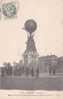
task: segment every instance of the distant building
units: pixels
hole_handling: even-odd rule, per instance
[[[43,56],[39,58],[39,66],[40,72],[44,72],[44,73],[49,71],[49,67],[53,68],[57,68],[57,61],[58,57],[54,55],[50,55],[46,56]]]
[[[63,73],[63,56],[61,57],[59,57],[58,60],[57,68],[57,72],[62,73]]]

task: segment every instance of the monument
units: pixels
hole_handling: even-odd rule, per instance
[[[30,19],[26,21],[24,25],[24,29],[27,33],[27,38],[26,47],[25,51],[23,55],[24,61],[25,66],[29,66],[30,68],[37,69],[38,67],[38,53],[35,45],[34,38],[34,33],[37,28],[37,23],[32,19]]]

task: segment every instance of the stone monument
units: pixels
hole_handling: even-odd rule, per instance
[[[25,30],[27,34],[27,38],[26,47],[25,51],[23,55],[24,61],[25,66],[29,66],[30,68],[37,69],[38,65],[38,53],[35,45],[34,38],[34,33],[37,28],[37,23],[32,19],[30,19],[26,21],[24,25],[24,30]]]

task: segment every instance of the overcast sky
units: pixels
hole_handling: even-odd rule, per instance
[[[2,64],[4,62],[11,61],[9,62],[18,61],[21,59],[22,59],[22,54],[24,53],[26,46],[27,37],[27,33],[21,29],[24,27],[24,22],[27,20],[32,18],[33,19],[37,22],[38,27],[36,31],[35,32],[34,40],[35,40],[37,50],[40,56],[41,55],[56,54],[58,56],[62,56],[63,54],[63,18],[62,20],[63,16],[63,10],[62,12],[63,8],[62,9],[63,5],[63,0],[13,0],[11,1],[16,1],[20,2],[18,4],[19,8],[18,6],[18,12],[16,18],[10,19],[5,19],[2,15],[2,19],[0,21],[0,64]]]

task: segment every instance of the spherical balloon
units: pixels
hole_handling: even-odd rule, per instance
[[[25,30],[31,34],[37,29],[37,25],[35,21],[32,19],[28,20],[25,22]]]

